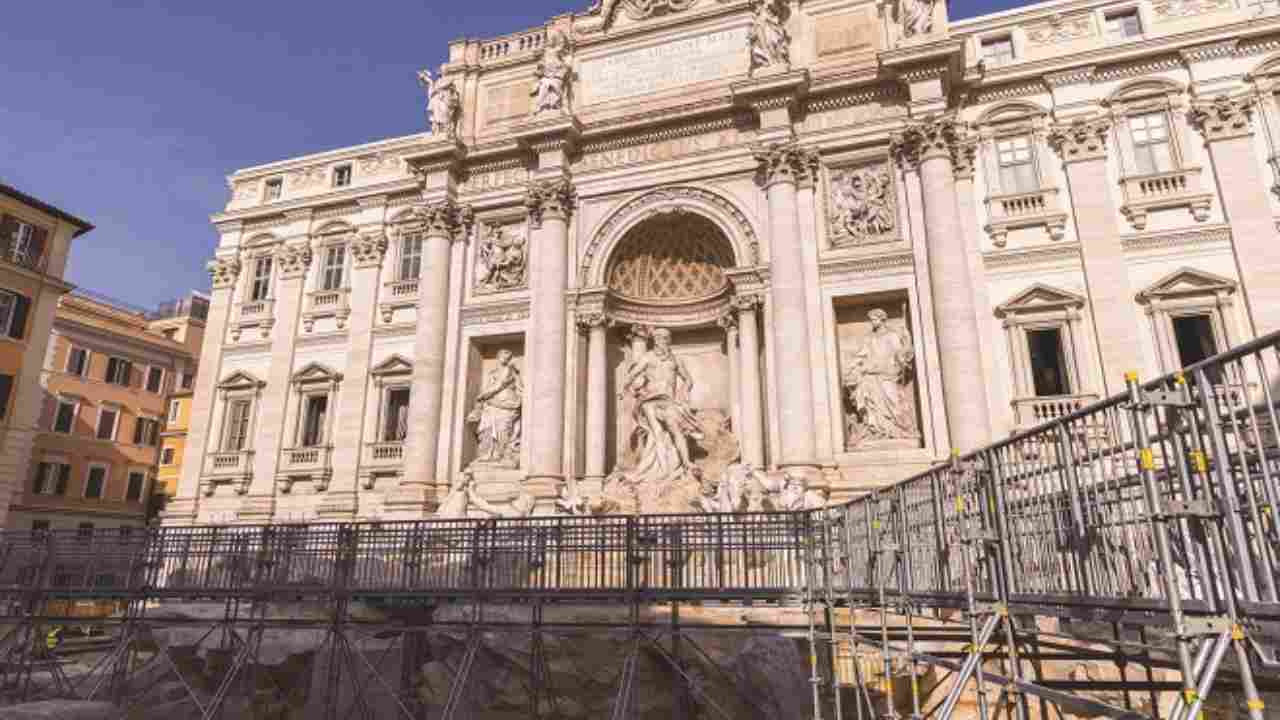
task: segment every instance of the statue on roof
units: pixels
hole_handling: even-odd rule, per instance
[[[442,134],[450,138],[457,137],[462,108],[460,94],[452,80],[444,77],[435,80],[428,69],[423,69],[418,72],[418,81],[427,96],[427,116],[433,133]]]

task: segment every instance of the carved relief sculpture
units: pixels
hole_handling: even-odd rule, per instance
[[[750,54],[750,68],[752,73],[761,68],[778,67],[784,71],[790,69],[790,39],[782,21],[781,10],[776,0],[761,0],[756,3],[753,21],[748,34],[748,42]]]
[[[914,351],[910,339],[904,330],[891,328],[886,323],[888,313],[876,307],[868,312],[871,331],[860,348],[855,352],[851,364],[843,371],[843,385],[851,411],[847,423],[847,445],[851,449],[869,441],[911,439],[918,437],[912,402],[906,390],[914,371]]]
[[[427,97],[427,114],[433,133],[443,134],[449,138],[457,138],[462,108],[460,94],[452,80],[447,78],[433,79],[429,70],[423,69],[418,72],[418,80]]]
[[[554,29],[550,34],[540,62],[535,67],[535,75],[537,82],[530,95],[534,97],[533,115],[537,115],[547,111],[568,111],[571,68],[571,59],[568,54],[568,43],[563,33]]]
[[[684,363],[671,352],[670,345],[670,330],[658,328],[652,332],[652,347],[632,363],[623,382],[623,394],[629,394],[635,399],[632,444],[638,450],[635,466],[625,472],[632,483],[666,482],[681,476],[691,468],[689,444],[704,437],[689,400],[693,382]]]
[[[519,462],[522,424],[521,415],[523,396],[523,385],[520,371],[513,363],[513,355],[508,349],[498,351],[496,367],[488,373],[483,388],[476,398],[475,406],[467,418],[467,422],[476,424],[475,432],[478,445],[476,458],[472,466],[488,466],[506,468],[518,468]]]
[[[477,271],[475,283],[475,290],[483,292],[494,292],[521,288],[527,284],[527,237],[522,229],[511,229],[493,225],[486,225],[484,236],[477,249]]]
[[[860,244],[882,240],[893,233],[896,225],[896,210],[891,176],[883,165],[872,165],[832,173],[830,192],[833,225],[836,232],[836,245],[843,241],[853,244]]]
[[[903,37],[910,38],[928,34],[933,31],[933,19],[936,0],[897,0],[896,9],[897,19],[901,27]]]

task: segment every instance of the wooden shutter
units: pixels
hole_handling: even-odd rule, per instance
[[[71,464],[60,464],[55,491],[57,495],[65,495],[71,472]]]
[[[14,339],[22,339],[25,335],[25,328],[30,306],[30,299],[25,296],[18,294],[14,294],[15,301],[12,318],[10,323],[9,336]]]
[[[45,266],[43,261],[45,250],[47,246],[48,230],[42,227],[34,226],[32,232],[28,254],[28,260],[29,266],[35,269],[43,269]]]
[[[41,489],[42,481],[46,476],[50,469],[50,463],[45,462],[41,462],[37,464],[35,473],[32,480],[32,494],[39,494]]]
[[[7,375],[0,375],[0,418],[4,418],[8,416],[8,411],[13,389],[14,376],[5,374]]]

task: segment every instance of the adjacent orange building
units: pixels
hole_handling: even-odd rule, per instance
[[[143,527],[151,511],[162,438],[173,398],[192,388],[207,303],[200,295],[151,312],[77,289],[61,298],[48,342],[41,381],[43,397],[32,460],[20,492],[14,492],[7,527],[25,529],[79,529],[83,531]]]

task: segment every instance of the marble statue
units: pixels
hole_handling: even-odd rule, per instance
[[[476,398],[476,405],[466,419],[474,424],[478,446],[476,459],[471,466],[489,466],[507,468],[519,468],[519,461],[522,425],[521,413],[523,398],[523,386],[520,371],[512,362],[513,358],[511,351],[504,349],[498,352],[497,365],[487,374],[483,388]]]
[[[571,488],[569,483],[565,482],[560,485],[555,502],[556,509],[559,513],[567,515],[586,515],[590,514],[589,500],[578,492],[576,488]]]
[[[897,0],[897,19],[901,26],[903,36],[909,38],[930,33],[932,31],[935,0]]]
[[[467,517],[469,501],[470,487],[473,480],[473,474],[463,471],[461,480],[451,489],[449,493],[436,509],[435,517],[443,519],[459,519]]]
[[[670,349],[670,331],[662,327],[652,331],[652,347],[631,363],[623,382],[623,394],[630,394],[635,401],[634,414],[635,428],[632,434],[632,446],[638,449],[636,464],[626,473],[630,482],[667,481],[687,473],[691,467],[689,443],[704,438],[689,400],[693,383],[686,366]]]
[[[568,54],[567,42],[563,33],[553,30],[549,35],[542,58],[535,68],[536,84],[530,95],[534,97],[533,114],[537,115],[547,111],[568,110],[568,97],[571,63]]]
[[[465,519],[470,517],[509,518],[527,517],[531,514],[535,503],[533,496],[524,490],[513,500],[505,502],[491,502],[483,498],[476,490],[473,473],[464,471],[460,480],[452,489],[436,510],[435,517],[442,519]]]
[[[758,68],[777,66],[788,68],[790,63],[789,47],[790,39],[783,25],[779,7],[776,0],[761,0],[756,6],[753,21],[748,34],[748,41],[750,52],[750,66],[752,71]]]
[[[791,511],[816,509],[826,505],[826,499],[821,493],[807,488],[803,479],[784,471],[783,478],[783,486],[777,494],[775,502],[775,509]]]
[[[427,97],[427,113],[433,133],[441,133],[451,138],[457,137],[462,108],[460,95],[452,80],[444,78],[434,79],[428,69],[423,69],[418,72],[418,80]]]
[[[853,410],[848,427],[848,446],[853,447],[868,440],[913,439],[917,437],[914,409],[906,388],[912,377],[914,362],[914,353],[911,341],[905,331],[891,328],[886,324],[887,313],[878,307],[867,312],[871,331],[853,357],[853,361],[844,371],[843,383],[848,401]]]
[[[513,231],[497,226],[489,226],[488,231],[477,249],[479,267],[475,283],[476,289],[480,291],[500,291],[523,287],[526,283],[527,273],[527,238],[522,231]]]
[[[830,192],[835,221],[839,228],[855,243],[875,239],[893,231],[895,226],[895,209],[892,198],[892,179],[882,167],[864,167],[846,171],[833,176]]]

